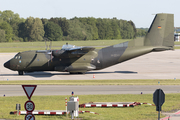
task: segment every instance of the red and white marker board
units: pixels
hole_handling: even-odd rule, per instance
[[[24,107],[27,112],[31,112],[34,111],[35,107],[35,106],[34,102],[29,100],[28,102],[27,100],[24,106]]]
[[[27,115],[26,113],[25,120],[35,120],[35,116],[33,114],[29,113]]]
[[[22,85],[23,88],[29,100],[30,100],[37,86],[38,85]]]

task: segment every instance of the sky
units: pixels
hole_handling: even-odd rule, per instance
[[[68,19],[75,17],[85,17],[106,18],[111,18],[115,17],[118,19],[130,20],[134,22],[137,29],[141,27],[145,28],[149,28],[150,25],[156,13],[170,13],[174,14],[174,21],[175,27],[180,27],[180,0],[0,0],[0,11],[9,10],[14,11],[12,12],[17,13],[23,18],[32,17],[37,18],[35,17],[42,18],[61,17],[65,17]]]

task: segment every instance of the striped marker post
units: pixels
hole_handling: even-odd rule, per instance
[[[66,96],[65,100],[66,112],[66,118],[67,116],[67,98]]]
[[[63,115],[67,113],[64,111],[65,112],[61,111],[33,111],[32,114],[37,115]],[[28,113],[27,111],[19,111],[20,116],[21,115],[24,115]],[[15,112],[14,111],[14,113],[15,113]]]
[[[133,103],[126,104],[116,103],[89,103],[81,104],[78,106],[82,108],[83,106],[84,108],[89,107],[132,107],[144,104],[155,106],[154,104],[147,103],[143,103],[135,102]]]

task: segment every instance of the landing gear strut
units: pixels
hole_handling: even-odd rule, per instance
[[[18,71],[19,76],[20,75],[23,75],[25,73],[22,71]]]

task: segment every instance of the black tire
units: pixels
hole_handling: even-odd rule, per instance
[[[71,74],[85,74],[87,72],[68,72]]]
[[[76,72],[69,72],[69,74],[76,74]]]
[[[78,74],[85,74],[87,72],[78,72]]]
[[[18,71],[19,76],[20,75],[23,75],[25,73],[22,71]]]

